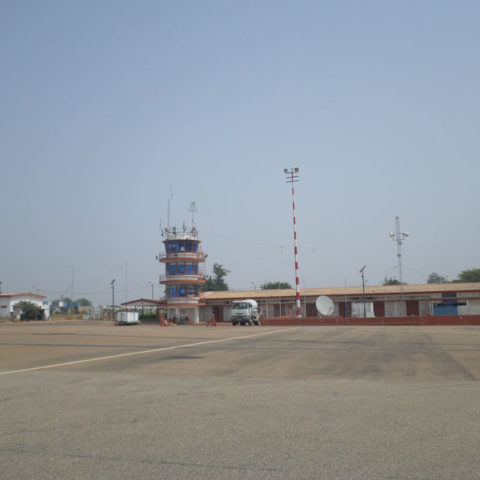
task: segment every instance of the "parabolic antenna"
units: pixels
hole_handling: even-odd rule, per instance
[[[319,296],[316,300],[316,306],[318,311],[321,315],[328,316],[332,314],[334,310],[334,306],[333,302],[329,297],[325,296]]]

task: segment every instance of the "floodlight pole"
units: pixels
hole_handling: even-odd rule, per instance
[[[112,320],[115,321],[114,310],[114,304],[115,306],[114,297],[114,290],[115,280],[114,278],[111,282],[112,294]]]
[[[365,264],[360,270],[359,273],[361,274],[362,280],[362,284],[363,300],[363,304],[364,318],[366,318],[366,312],[365,293],[365,284],[364,273],[366,266]]]
[[[298,176],[299,168],[293,168],[289,169],[284,169],[285,174],[287,183],[292,183],[292,201],[293,221],[294,243],[295,272],[296,279],[295,283],[296,287],[296,316],[301,318],[301,308],[299,286],[298,261],[298,253],[297,238],[296,227],[295,204],[295,196],[294,183],[298,182]]]
[[[398,269],[399,279],[400,285],[403,285],[402,266],[402,257],[401,250],[402,242],[405,238],[409,236],[409,232],[401,232],[400,225],[400,220],[398,216],[395,217],[396,229],[396,233],[390,233],[390,238],[397,243],[397,253]]]

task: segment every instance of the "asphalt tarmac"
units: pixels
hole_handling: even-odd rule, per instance
[[[108,323],[73,321],[0,324],[0,479],[276,479],[370,479],[375,480],[480,479],[480,327],[215,327],[195,326],[161,327],[155,325],[115,326]]]

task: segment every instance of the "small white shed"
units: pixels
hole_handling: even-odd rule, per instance
[[[20,293],[16,294],[0,294],[0,317],[5,318],[14,318],[15,316],[14,307],[16,303],[23,301],[27,301],[36,304],[44,310],[44,316],[47,320],[50,315],[48,302],[46,300],[47,297],[42,295],[30,293]]]

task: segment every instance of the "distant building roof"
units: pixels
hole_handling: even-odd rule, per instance
[[[164,299],[151,300],[153,299],[145,299],[141,298],[139,299],[133,300],[120,304],[123,306],[158,306],[166,304]]]
[[[17,293],[15,294],[0,294],[0,297],[8,298],[19,297],[33,297],[39,299],[44,299],[48,297],[42,295],[31,293]]]
[[[425,284],[374,286],[365,286],[365,295],[369,296],[373,295],[406,294],[426,294],[456,292],[480,292],[480,283],[447,283],[443,284]],[[201,293],[201,300],[232,300],[248,298],[264,298],[287,297],[295,297],[295,289],[289,289],[267,290],[259,289],[260,290],[224,291],[210,291]],[[334,296],[354,296],[363,294],[363,286],[350,286],[346,287],[306,288],[300,289],[301,297]]]

